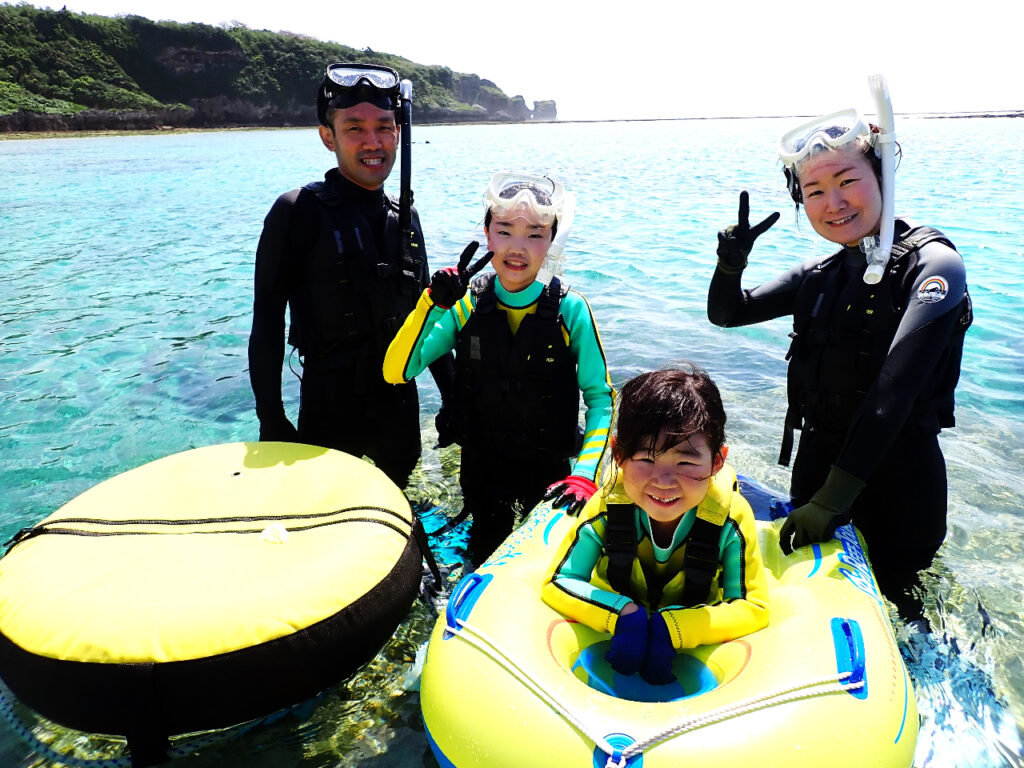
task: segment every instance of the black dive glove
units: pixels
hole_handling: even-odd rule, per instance
[[[850,508],[864,486],[864,482],[836,466],[832,466],[824,484],[812,497],[808,503],[791,511],[780,531],[780,547],[785,554],[791,554],[793,549],[828,540],[832,538],[838,526],[848,523],[851,518]]]
[[[753,247],[754,241],[777,221],[780,216],[779,212],[774,212],[752,228],[749,224],[749,197],[747,191],[741,191],[737,224],[729,226],[718,233],[718,269],[727,274],[739,274],[747,265],[747,259]]]
[[[299,442],[297,430],[282,411],[260,418],[259,441]]]
[[[567,514],[571,516],[577,515],[597,490],[595,483],[587,478],[574,475],[570,475],[565,478],[554,483],[548,487],[543,495],[541,500],[551,500],[553,509],[564,508]]]
[[[479,242],[473,241],[465,248],[460,257],[457,267],[446,267],[435,272],[428,287],[429,296],[434,305],[443,309],[449,309],[465,295],[470,279],[486,265],[493,256],[493,252],[489,252],[470,267],[469,263],[479,246]]]

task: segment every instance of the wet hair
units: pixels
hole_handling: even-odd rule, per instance
[[[507,199],[512,199],[516,194],[525,189],[530,191],[538,204],[545,206],[551,205],[551,199],[549,195],[535,185],[523,182],[523,183],[510,184],[509,186],[501,190],[500,197]],[[492,210],[488,208],[485,213],[484,224],[485,230],[488,229],[493,218]],[[552,241],[557,233],[557,227],[558,223],[557,216],[551,225]]]
[[[714,382],[706,372],[691,362],[683,362],[678,365],[640,374],[627,382],[618,394],[616,436],[612,456],[619,465],[642,450],[658,455],[699,433],[705,435],[713,455],[717,454],[725,443],[726,415],[719,390]],[[652,444],[663,431],[663,441],[660,446]]]
[[[867,159],[878,183],[880,190],[882,185],[882,164],[881,157],[877,154],[873,144],[867,137],[859,136],[855,141],[858,148]],[[798,176],[798,171],[796,167],[784,166],[783,171],[787,186],[791,196],[798,207],[803,202],[803,195]],[[838,151],[823,143],[815,143],[806,158],[801,161],[801,166],[806,160],[825,152]],[[897,153],[899,153],[899,148],[897,144]]]

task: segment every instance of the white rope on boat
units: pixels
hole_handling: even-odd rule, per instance
[[[461,619],[455,619],[458,626],[453,627],[449,621],[447,629],[496,661],[543,700],[552,709],[589,738],[605,753],[610,755],[616,750],[602,735],[592,730],[579,718],[561,703],[539,682],[521,667],[492,640],[485,634]]]
[[[813,697],[847,692],[860,689],[864,686],[863,680],[848,684],[841,682],[851,675],[849,671],[802,683],[783,690],[746,700],[689,718],[641,741],[637,741],[622,750],[624,759],[640,753],[649,748],[675,736],[729,719],[774,706]],[[612,764],[607,767],[611,768],[619,764]]]
[[[620,749],[610,744],[607,740],[566,707],[538,681],[525,670],[491,638],[462,619],[455,618],[456,627],[449,619],[446,629],[493,659],[538,696],[554,711],[593,741],[596,746],[609,756],[604,768],[625,768],[628,759],[659,743],[693,730],[759,710],[803,699],[857,690],[864,686],[863,680],[851,683],[843,683],[852,673],[845,672],[799,683],[790,687],[687,718],[672,726]]]

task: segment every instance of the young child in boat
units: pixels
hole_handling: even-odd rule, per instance
[[[607,486],[589,500],[575,525],[559,547],[542,592],[543,599],[559,612],[596,630],[614,633],[606,658],[621,675],[640,673],[647,682],[658,685],[673,682],[672,663],[678,650],[727,641],[765,627],[768,622],[767,584],[752,509],[737,489],[736,473],[726,462],[725,413],[718,388],[706,372],[690,364],[641,374],[625,384],[618,397],[618,415],[610,450],[616,466]]]
[[[473,516],[466,560],[477,565],[483,562],[512,531],[519,511],[527,512],[545,496],[575,514],[596,490],[595,478],[606,450],[614,396],[600,340],[587,299],[552,275],[541,276],[546,257],[559,255],[573,215],[573,197],[556,181],[532,174],[501,172],[493,176],[485,194],[484,226],[489,253],[470,265],[478,243],[469,244],[456,267],[439,270],[390,345],[383,366],[384,378],[391,383],[408,382],[441,356],[455,349],[456,391],[436,421],[440,446],[456,442],[462,447],[460,474],[464,510]],[[578,428],[581,392],[586,409],[586,426],[581,440]],[[490,259],[494,271],[474,277]]]

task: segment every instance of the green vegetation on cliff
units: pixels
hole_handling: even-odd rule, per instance
[[[539,102],[536,115],[521,96],[509,98],[493,82],[441,66],[417,64],[399,56],[354,48],[294,34],[252,30],[243,26],[217,27],[195,23],[157,22],[135,15],[114,18],[16,5],[0,5],[0,130],[182,126],[265,125],[305,125],[315,123],[314,94],[327,62],[360,61],[391,66],[413,82],[416,122],[555,119],[554,102]]]

